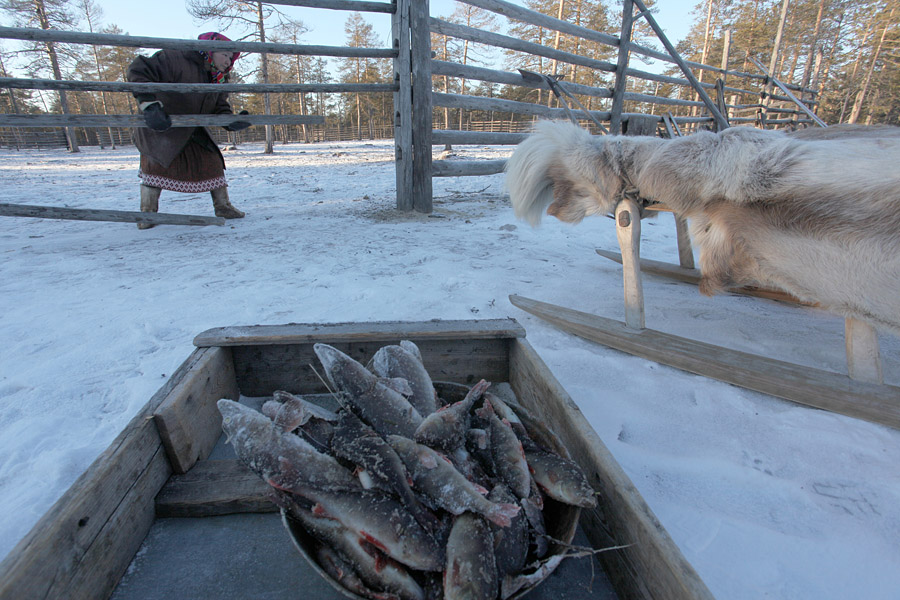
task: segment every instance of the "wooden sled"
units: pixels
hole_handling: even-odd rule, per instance
[[[690,268],[654,260],[640,258],[640,271],[695,285],[699,284],[701,276],[700,269]],[[805,302],[783,291],[749,286],[730,288],[729,292],[808,306],[819,306],[815,303]],[[619,264],[623,264],[622,254],[596,248],[596,253]]]
[[[900,388],[855,380],[845,375],[771,359],[649,329],[633,329],[618,321],[519,296],[513,295],[508,298],[513,305],[548,322],[569,333],[649,360],[809,406],[830,411],[900,429]]]
[[[608,577],[604,589],[591,573],[592,561],[576,572],[564,571],[571,558],[527,596],[536,600],[564,597],[579,600],[601,597],[710,600],[712,596],[578,408],[524,337],[526,332],[512,319],[479,321],[391,322],[232,327],[210,330],[195,337],[196,349],[126,428],[0,564],[0,599],[71,598],[134,600],[150,597],[275,597],[339,600],[349,597],[334,590],[300,558],[271,503],[264,498],[264,483],[233,460],[221,460],[212,453],[222,445],[221,419],[215,402],[224,397],[261,399],[280,389],[300,394],[319,394],[327,390],[309,366],[316,363],[313,344],[329,343],[365,363],[379,347],[406,339],[416,342],[433,379],[470,385],[482,378],[497,384],[507,383],[530,416],[554,432],[599,493],[596,509],[582,509],[578,527],[586,545],[596,548],[624,547],[595,555]],[[146,575],[154,564],[164,565]]]

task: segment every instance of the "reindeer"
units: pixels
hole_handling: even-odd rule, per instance
[[[544,121],[516,150],[506,166],[506,184],[516,216],[538,225],[543,212],[573,224],[590,215],[613,213],[617,202],[627,194],[648,203],[664,203],[680,216],[689,220],[692,237],[700,248],[701,292],[709,296],[733,286],[751,285],[781,289],[805,301],[814,302],[846,317],[858,318],[900,334],[900,127],[840,126],[789,133],[743,127],[730,128],[719,133],[702,132],[674,139],[643,137],[594,136],[572,123]]]

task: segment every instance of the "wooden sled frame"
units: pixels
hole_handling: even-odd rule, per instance
[[[876,330],[870,324],[854,319],[846,319],[845,334],[849,376],[815,369],[711,345],[645,328],[644,300],[641,278],[640,239],[640,207],[635,200],[624,199],[617,204],[615,214],[617,238],[621,251],[620,256],[598,251],[602,255],[622,263],[625,312],[624,323],[517,296],[510,296],[510,301],[518,307],[544,319],[564,330],[590,340],[664,364],[805,405],[827,410],[900,429],[900,388],[884,384]]]

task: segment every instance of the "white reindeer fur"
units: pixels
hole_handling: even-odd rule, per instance
[[[613,213],[623,187],[635,186],[644,199],[664,203],[690,222],[692,237],[700,249],[701,292],[711,294],[739,284],[776,287],[846,316],[859,318],[900,333],[900,127],[840,126],[789,133],[740,127],[718,133],[704,132],[669,140],[650,137],[594,136],[569,122],[539,122],[535,132],[519,145],[507,165],[506,185],[517,217],[538,225],[543,211],[573,224],[588,215]]]

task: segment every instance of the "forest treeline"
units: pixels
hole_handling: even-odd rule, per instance
[[[900,112],[899,0],[701,0],[694,6],[691,32],[676,47],[685,59],[738,72],[761,74],[752,59],[771,69],[779,80],[820,91],[809,99],[826,123],[896,123]],[[0,76],[78,80],[123,81],[129,64],[137,54],[153,51],[130,48],[0,40]],[[231,94],[232,105],[255,114],[319,114],[367,138],[377,130],[391,131],[392,95],[385,93],[244,94]],[[392,81],[391,60],[250,54],[237,62],[233,81],[270,83],[383,83]],[[237,40],[302,44],[310,26],[291,16],[289,7],[229,0],[186,0],[186,7],[195,18]],[[432,49],[436,60],[515,72],[518,68],[559,76],[564,81],[600,88],[613,86],[612,73],[432,33]],[[93,0],[0,0],[0,23],[7,26],[125,34],[115,23],[105,23],[101,7]],[[507,18],[458,2],[453,12],[440,19],[479,30],[505,34],[514,38],[601,61],[616,62],[617,48]],[[127,114],[137,112],[132,96],[126,93],[70,92],[0,89],[0,113],[34,113]],[[616,0],[522,0],[522,6],[577,25],[616,36],[620,35],[621,3]],[[435,75],[434,91],[555,105],[549,91]],[[435,128],[470,128],[473,122],[529,120],[525,115],[437,107],[434,114]],[[343,45],[368,48],[389,47],[389,32],[377,32],[361,13],[345,13]],[[631,78],[628,91],[696,101],[692,90],[672,83]],[[631,67],[681,77],[675,65],[650,62],[633,52]],[[653,49],[662,49],[645,20],[637,20],[633,41]],[[668,110],[685,116],[698,109],[687,106],[662,107],[631,102],[625,111],[644,112]],[[580,99],[590,109],[608,109],[610,100],[587,95]],[[713,83],[720,73],[698,70],[693,73],[706,83]],[[266,127],[267,147],[271,148],[274,128]],[[749,100],[732,95],[727,101],[738,105]],[[730,74],[725,85],[737,85]]]

